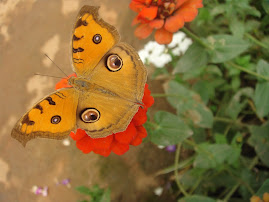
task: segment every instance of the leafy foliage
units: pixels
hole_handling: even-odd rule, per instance
[[[155,79],[162,76],[170,79],[165,82],[164,88],[165,94],[161,97],[166,97],[168,103],[174,108],[173,112],[158,111],[155,115],[153,120],[147,124],[151,142],[160,145],[177,145],[178,153],[182,147],[186,150],[191,150],[191,155],[184,161],[189,163],[171,166],[158,173],[176,172],[175,177],[180,192],[179,201],[206,201],[211,202],[220,200],[227,201],[247,201],[256,193],[260,196],[268,189],[269,167],[269,125],[268,121],[269,115],[269,28],[268,1],[240,0],[209,0],[204,2],[204,8],[199,10],[199,14],[195,21],[190,24],[189,29],[185,28],[181,29],[193,40],[193,43],[182,57],[172,57],[173,61],[163,70],[153,73]]]
[[[89,188],[85,186],[80,186],[76,187],[76,190],[80,192],[80,193],[85,195],[90,196],[90,200],[82,200],[79,202],[110,202],[110,189],[102,189],[97,185],[95,185],[91,188]]]

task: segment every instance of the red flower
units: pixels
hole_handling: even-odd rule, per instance
[[[147,38],[156,28],[155,36],[155,40],[160,44],[167,44],[172,41],[173,33],[177,31],[184,26],[185,22],[190,22],[195,19],[198,13],[198,8],[203,7],[202,0],[132,0],[129,6],[133,10],[138,13],[132,24],[139,24],[135,31],[135,34],[138,38],[143,39]]]
[[[137,145],[141,144],[143,138],[147,137],[147,130],[142,126],[147,120],[147,115],[146,115],[148,107],[152,106],[154,102],[153,96],[150,96],[150,92],[148,88],[148,84],[145,85],[144,96],[142,100],[144,104],[143,108],[140,107],[138,111],[135,115],[125,131],[110,135],[104,138],[92,138],[87,135],[85,131],[81,129],[77,129],[76,134],[72,132],[70,135],[72,139],[76,141],[76,145],[78,149],[79,149],[84,153],[89,153],[92,151],[103,156],[107,156],[113,151],[116,155],[121,155],[129,150],[129,145],[137,146]],[[56,84],[56,89],[64,88],[65,87],[69,87],[66,77]],[[73,74],[69,76],[77,76]]]

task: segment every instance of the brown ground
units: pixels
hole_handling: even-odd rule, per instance
[[[83,0],[0,0],[0,73],[2,77],[0,81],[1,91],[1,117],[0,122],[2,126],[0,136],[0,201],[25,201],[29,202],[34,201],[42,202],[55,201],[75,201],[86,198],[73,189],[80,185],[92,186],[97,183],[102,187],[111,187],[113,201],[171,201],[171,199],[154,197],[153,189],[162,184],[159,178],[153,176],[155,172],[169,164],[173,157],[150,143],[145,143],[137,147],[131,147],[130,151],[121,156],[111,155],[107,158],[92,153],[86,155],[77,149],[73,141],[69,147],[63,146],[62,141],[36,139],[29,142],[26,148],[10,137],[10,132],[15,123],[26,110],[34,103],[53,90],[57,79],[47,77],[33,76],[37,72],[50,75],[63,76],[43,54],[47,53],[67,74],[71,73],[70,58],[70,37],[75,17],[80,8],[85,4],[101,6],[100,13],[103,19],[112,24],[118,29],[122,37],[122,41],[126,41],[138,49],[142,47],[145,41],[140,41],[134,37],[131,22],[135,14],[128,7],[129,1],[123,0]],[[34,195],[30,190],[33,185],[44,186],[49,186],[49,196],[45,197]],[[72,187],[57,186],[54,179],[61,179],[70,178]],[[161,84],[151,84],[152,92],[160,92]],[[164,108],[162,100],[158,101],[155,106]]]

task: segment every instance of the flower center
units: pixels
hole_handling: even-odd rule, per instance
[[[170,16],[175,10],[176,2],[178,0],[152,0],[152,3],[151,4],[155,6],[158,6],[158,12],[157,14],[158,18],[163,19],[164,19]]]

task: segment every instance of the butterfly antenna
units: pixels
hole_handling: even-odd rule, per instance
[[[51,62],[64,74],[67,78],[68,76],[55,62],[46,54],[44,54],[47,58],[51,60]]]
[[[49,77],[58,78],[62,79],[62,77],[52,76],[53,75],[48,75],[36,73],[33,75],[45,76]]]

